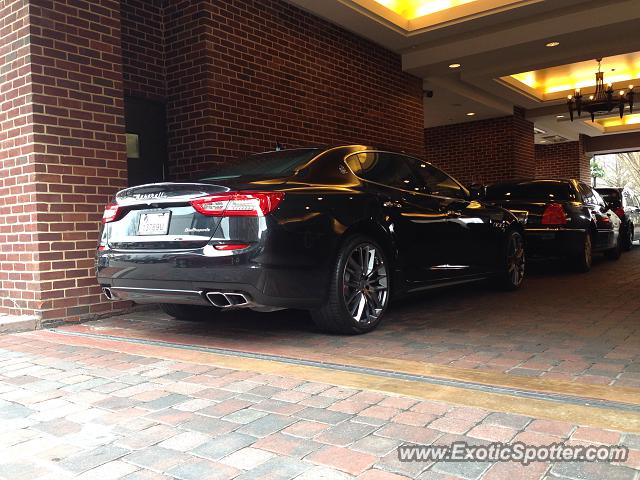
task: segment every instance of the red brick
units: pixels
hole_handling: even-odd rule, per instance
[[[358,475],[370,467],[377,459],[377,457],[352,450],[347,448],[328,446],[306,457],[305,460],[338,469],[353,475]]]
[[[578,141],[544,145],[545,144],[539,144],[535,146],[536,169],[536,178],[575,178],[589,183],[591,178],[590,171],[590,162],[585,150],[585,144],[586,136],[581,135]]]
[[[425,129],[425,143],[427,160],[446,171],[460,181],[467,184],[477,183],[482,184],[495,181],[529,177],[535,177],[534,137],[533,124],[525,119],[523,110],[516,108],[513,116],[429,128]]]

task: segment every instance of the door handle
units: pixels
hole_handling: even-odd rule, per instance
[[[402,203],[397,201],[387,201],[383,203],[383,206],[387,208],[402,208]]]

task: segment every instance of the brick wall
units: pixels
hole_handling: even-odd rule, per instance
[[[23,268],[34,273],[25,275],[26,282],[20,295],[13,289],[8,292],[9,303],[29,296],[23,304],[27,311],[45,320],[66,319],[73,320],[125,306],[102,302],[100,291],[95,281],[93,262],[100,218],[104,205],[115,191],[125,185],[126,171],[123,119],[123,95],[120,38],[119,2],[115,0],[102,0],[99,4],[72,0],[31,0],[28,17],[30,28],[30,63],[27,68],[30,81],[32,115],[27,120],[26,131],[32,129],[33,154],[19,160],[26,163],[27,181],[35,186],[22,206],[28,214],[14,221],[17,229],[26,228],[30,233],[20,240],[31,253],[23,259],[12,253],[9,259],[15,268]],[[26,313],[14,308],[5,313]],[[10,279],[6,285],[12,288]]]
[[[579,141],[561,143],[546,145],[535,145],[536,171],[536,178],[576,178],[589,183],[591,179],[590,174],[590,159],[585,150],[585,143],[588,137],[581,135]]]
[[[480,184],[509,179],[533,177],[535,172],[533,125],[525,119],[521,110],[517,108],[512,116],[425,129],[425,137],[426,157],[428,161],[441,168],[462,182],[468,184],[476,183]]]
[[[37,189],[35,181],[35,162],[33,130],[32,126],[31,81],[28,4],[27,0],[0,1],[0,314],[30,314],[39,301],[38,281],[36,213],[34,197]]]
[[[421,80],[402,72],[400,56],[279,0],[179,0],[168,4],[166,29],[170,164],[170,175],[180,178],[198,170],[233,160],[244,154],[274,148],[277,140],[287,146],[349,142],[373,142],[423,156],[423,109]]]
[[[135,96],[163,102],[166,98],[164,35],[164,8],[165,0],[121,0],[121,18],[124,90],[126,95]]]

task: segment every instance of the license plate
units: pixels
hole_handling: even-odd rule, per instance
[[[164,212],[162,213],[145,213],[141,214],[138,229],[138,235],[142,236],[151,235],[165,235],[168,233],[170,217],[170,212]]]

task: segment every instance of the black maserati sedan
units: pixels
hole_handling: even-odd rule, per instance
[[[621,257],[622,239],[620,234],[621,222],[608,203],[589,184],[573,179],[540,179],[514,181],[497,183],[486,186],[481,196],[485,202],[506,208],[519,218],[525,229],[526,250],[530,256],[567,257],[572,260],[576,269],[583,272],[591,270],[593,252],[601,252],[614,261]]]
[[[122,189],[105,209],[96,262],[98,280],[108,299],[161,304],[167,313],[179,319],[206,319],[213,311],[246,308],[263,311],[293,308],[310,310],[319,328],[330,332],[352,334],[369,332],[378,326],[391,299],[432,288],[488,279],[506,289],[516,290],[524,280],[525,262],[522,227],[512,213],[471,199],[468,191],[460,183],[432,165],[413,157],[361,145],[291,149],[258,154],[190,183],[160,183]]]

